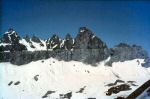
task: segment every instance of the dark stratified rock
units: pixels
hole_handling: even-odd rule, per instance
[[[33,51],[35,52],[29,51],[17,51],[13,52],[9,53],[11,52],[0,52],[0,62],[11,62],[12,64],[19,65],[27,64],[27,63],[38,60],[45,59],[52,57],[53,57],[53,58],[57,56],[56,52],[52,51],[53,52],[47,51]]]
[[[43,98],[47,98],[49,94],[55,93],[55,91],[47,91],[45,95],[41,97]]]
[[[85,27],[81,27],[79,30],[79,32],[76,37],[75,40],[73,54],[73,60],[82,61],[86,63],[94,64],[100,61],[104,60],[109,56],[108,49],[105,43],[97,37],[93,35],[95,34],[90,30]]]
[[[120,43],[119,45],[115,46],[115,47],[110,49],[110,56],[111,56],[110,60],[105,64],[111,66],[113,62],[117,62],[121,61],[122,62],[127,60],[138,59],[147,59],[148,58],[148,54],[141,46],[133,45],[132,46],[124,43]]]
[[[86,87],[85,85],[82,89],[81,87],[80,90],[75,93],[83,93],[83,92]]]
[[[28,42],[31,42],[30,39],[29,35],[25,34],[27,35],[23,38]]]
[[[93,35],[94,37],[94,33],[90,30],[85,27],[81,27],[79,30],[79,32],[76,37],[75,40],[74,48],[77,49],[87,49],[88,45],[88,43],[92,37]]]
[[[34,78],[35,81],[38,81],[38,76],[40,75],[35,75]]]
[[[12,29],[10,29],[6,32],[5,33],[3,36],[1,44],[2,43],[6,43],[6,45],[5,46],[1,45],[0,48],[0,52],[6,51],[15,52],[13,51],[18,51],[27,50],[26,46],[22,44],[19,43],[20,37],[17,33],[17,32]]]
[[[27,50],[26,46],[22,44],[18,43],[18,44],[4,45],[6,46],[1,45],[3,46],[0,46],[0,52],[7,51],[13,52],[18,51],[20,51]]]
[[[73,47],[73,43],[74,45],[73,39],[70,34],[67,34],[65,39],[63,48],[67,50],[71,50]]]
[[[125,83],[125,81],[117,79],[114,83],[110,83],[105,86],[113,86],[118,84],[119,83]]]
[[[14,81],[10,81],[8,84],[9,87],[13,82]]]
[[[35,48],[35,47],[32,43],[31,41],[30,46],[31,48]]]
[[[110,96],[110,95],[119,93],[120,91],[124,91],[131,90],[130,86],[127,84],[123,84],[115,86],[114,86],[108,89],[108,92],[107,90],[106,95]]]
[[[9,50],[12,52],[16,51],[20,51],[27,50],[26,46],[22,44],[18,43],[19,44],[14,44],[10,45],[13,47]]]
[[[15,31],[11,28],[6,32],[5,32],[4,36],[3,34],[2,42],[7,43],[9,43],[18,44],[19,42],[20,37],[18,35],[16,31]]]
[[[64,94],[60,94],[60,99],[71,99],[72,95],[72,92],[71,92]]]
[[[40,46],[44,46],[44,45],[41,41]]]
[[[22,82],[18,81],[14,83],[14,85],[18,85]]]
[[[52,50],[60,49],[60,45],[61,41],[59,37],[58,36],[54,34],[51,38],[49,38],[46,42],[47,49],[54,49]]]
[[[116,98],[114,99],[127,99],[125,98],[120,96]]]
[[[122,43],[114,47],[115,48],[108,49],[107,45],[98,37],[94,35],[92,31],[85,27],[80,27],[79,32],[75,38],[74,40],[70,35],[71,34],[67,34],[64,40],[61,40],[57,35],[53,35],[51,38],[47,39],[46,44],[47,50],[43,51],[32,51],[34,52],[27,51],[27,49],[25,45],[19,43],[20,36],[19,38],[18,34],[12,29],[9,29],[4,35],[1,41],[0,42],[2,43],[6,43],[6,46],[5,44],[0,46],[0,62],[11,62],[12,64],[21,65],[29,63],[29,62],[38,60],[42,59],[46,59],[51,57],[55,58],[59,60],[69,61],[73,60],[83,62],[87,64],[92,64],[90,65],[96,66],[97,63],[106,59],[110,56],[110,60],[105,64],[111,66],[113,62],[123,61],[135,59],[139,58],[141,59],[145,59],[145,63],[141,65],[145,66],[150,66],[150,60],[146,51],[141,48],[142,47],[135,45],[131,45],[133,46],[123,43]],[[32,41],[39,43],[40,46],[44,46],[38,37],[34,36],[33,35],[32,40],[31,42],[29,36],[25,36],[24,39],[29,43],[31,48],[35,48],[35,45],[32,44]],[[114,75],[119,78],[119,76],[115,74]]]

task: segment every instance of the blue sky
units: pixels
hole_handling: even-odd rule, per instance
[[[130,44],[135,44],[143,46],[150,54],[150,1],[117,1],[109,1],[89,0],[2,0],[2,20],[1,33],[4,33],[8,28],[12,27],[18,32],[20,36],[24,36],[26,34],[30,34],[31,37],[34,34],[42,38],[46,39],[55,33],[59,35],[63,39],[67,33],[70,33],[74,38],[78,32],[79,27],[85,26],[92,30],[92,31],[104,41],[106,42],[109,47],[112,47],[120,42],[124,42]]]

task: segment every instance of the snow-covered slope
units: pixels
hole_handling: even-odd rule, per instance
[[[73,61],[67,62],[63,61],[59,61],[55,59],[51,58],[48,58],[50,59],[36,61],[25,65],[19,66],[13,65],[9,63],[0,63],[0,71],[1,69],[0,76],[0,90],[1,88],[0,97],[2,99],[15,99],[40,99],[45,95],[47,91],[52,91],[52,93],[48,95],[47,99],[61,99],[60,93],[61,94],[65,94],[71,92],[72,92],[72,96],[71,99],[85,99],[89,98],[104,99],[112,99],[118,96],[126,96],[130,94],[132,92],[138,87],[150,78],[150,69],[142,67],[141,64],[144,61],[140,59],[137,61],[138,59],[122,62],[117,62],[112,64],[112,67],[107,66],[103,66],[107,60],[97,64],[99,65],[96,67],[82,63],[82,62]],[[113,94],[110,96],[106,96],[106,92],[109,88],[107,84],[115,82],[118,79],[125,81],[125,83],[128,81],[135,81],[137,86],[131,86],[132,90],[119,92],[118,94]],[[20,83],[17,84],[18,80]],[[81,89],[83,89],[82,91],[81,93]]]
[[[24,39],[21,39],[19,42],[24,45],[25,45],[28,51],[37,51],[46,50],[46,42],[44,40],[40,40],[41,42],[41,43],[33,42],[35,41],[30,40],[30,42],[28,42]],[[42,43],[43,44],[43,46],[39,45]],[[35,47],[32,47],[33,46]]]

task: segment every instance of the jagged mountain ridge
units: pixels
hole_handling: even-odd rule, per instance
[[[114,62],[123,61],[135,59],[139,58],[141,59],[145,59],[147,64],[147,66],[149,62],[150,64],[147,52],[139,46],[134,45],[132,46],[122,43],[118,45],[113,48],[108,48],[105,42],[104,42],[92,32],[92,31],[85,27],[80,27],[79,32],[75,38],[73,39],[70,34],[66,35],[65,39],[60,39],[59,36],[54,34],[52,37],[47,39],[48,40],[43,40],[34,35],[31,39],[27,34],[24,38],[20,38],[20,37],[17,32],[16,32],[12,29],[10,29],[4,34],[0,44],[0,51],[1,57],[0,61],[10,62],[14,64],[20,65],[28,63],[32,61],[38,60],[41,59],[46,59],[50,57],[52,57],[56,58],[60,60],[70,61],[71,60],[81,61],[87,63],[95,65],[96,63],[104,60],[110,57],[110,61],[105,64],[110,65]]]
[[[104,45],[104,47],[107,47],[105,43],[99,38],[93,34],[93,32],[85,27],[82,27],[79,29],[79,33],[78,33],[76,38],[74,39],[72,38],[70,34],[67,34],[65,38],[66,39],[60,39],[59,36],[54,34],[51,38],[49,38],[46,40],[45,41],[41,39],[34,35],[30,38],[27,34],[25,37],[21,38],[20,37],[17,32],[12,29],[10,29],[3,35],[2,42],[1,46],[13,44],[11,43],[17,43],[13,41],[16,40],[18,45],[18,43],[25,45],[26,46],[28,51],[32,51],[30,48],[34,48],[36,49],[35,50],[41,50],[41,49],[36,48],[36,46],[35,46],[31,43],[35,42],[33,43],[39,43],[39,44],[42,48],[46,43],[46,48],[44,49],[43,50],[51,49],[53,50],[58,49],[62,49],[71,50],[72,48],[77,49],[97,49]],[[29,49],[27,46],[22,40],[25,40],[27,44],[28,42],[30,46],[30,47]],[[2,50],[2,51],[6,51],[4,50],[6,49]],[[18,49],[14,50],[14,51],[18,51],[16,50]],[[27,49],[23,49],[21,50],[25,50]],[[9,51],[11,50],[6,50]]]

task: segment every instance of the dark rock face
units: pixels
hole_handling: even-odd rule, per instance
[[[106,95],[111,96],[109,95],[116,94],[122,91],[126,91],[131,90],[131,86],[139,86],[135,84],[137,82],[133,81],[126,81],[126,82],[122,80],[118,79],[113,83],[110,83],[105,86],[109,87],[107,91],[106,90]],[[117,99],[127,99],[123,97],[116,97],[118,98],[114,98]],[[131,99],[130,97],[129,99]]]
[[[70,34],[67,34],[65,39],[63,48],[67,50],[71,50],[73,47],[73,43],[74,45],[73,39]]]
[[[4,45],[0,46],[0,52],[6,51],[15,52],[13,51],[18,51],[27,50],[26,46],[23,45],[19,43],[20,36],[19,38],[18,34],[12,29],[10,29],[3,35],[2,42],[2,43],[6,43],[9,45],[3,46]]]
[[[60,99],[71,99],[72,95],[72,92],[71,92],[64,94],[60,94]]]
[[[51,38],[47,39],[46,44],[47,50],[43,51],[33,51],[35,52],[26,51],[27,49],[25,45],[19,43],[20,36],[19,38],[18,34],[12,29],[10,29],[5,33],[3,37],[0,41],[2,43],[7,43],[7,45],[3,46],[2,44],[0,47],[0,62],[10,62],[17,65],[27,64],[27,63],[41,59],[46,59],[51,57],[55,58],[59,60],[72,61],[70,60],[80,61],[88,64],[97,65],[95,64],[106,59],[110,56],[111,57],[109,61],[105,64],[111,66],[113,62],[123,61],[135,59],[139,58],[140,59],[145,59],[145,64],[142,65],[145,66],[150,66],[150,60],[146,51],[141,47],[136,45],[131,45],[133,46],[123,43],[121,43],[113,48],[109,49],[108,49],[107,45],[90,30],[85,27],[80,27],[79,32],[75,38],[75,39],[72,38],[70,34],[67,34],[64,40],[61,40],[57,35],[53,35]],[[30,38],[27,34],[24,38],[30,45],[31,49],[36,47],[32,44],[31,40],[37,43],[39,43],[40,46],[44,46],[38,37],[34,36],[33,36],[30,41]]]
[[[52,38],[48,39],[46,42],[47,49],[54,49],[52,50],[60,49],[60,44],[61,42],[58,36],[57,35],[53,35]]]
[[[85,27],[83,27],[79,29],[79,32],[76,38],[75,39],[74,49],[73,54],[73,60],[77,60],[77,61],[81,60],[86,63],[94,64],[100,61],[104,60],[109,57],[108,49],[105,43],[97,37],[93,35],[95,34],[90,30]]]
[[[147,59],[148,58],[148,54],[144,49],[143,50],[141,46],[133,45],[131,46],[124,43],[121,43],[115,47],[110,49],[110,54],[111,58],[109,62],[108,61],[107,65],[111,66],[113,62],[116,62],[121,61],[122,62],[127,60],[138,59]]]
[[[106,94],[106,95],[110,96],[110,95],[119,93],[120,91],[124,91],[131,90],[130,86],[127,84],[122,84],[114,87],[112,87],[109,89],[108,90]]]
[[[18,51],[27,50],[25,46],[19,43],[17,44],[8,45],[4,46],[0,46],[0,52],[6,51],[15,52],[13,51]]]
[[[119,96],[121,97],[114,98],[117,99],[126,99],[126,98]]]
[[[13,51],[18,51],[27,50],[26,46],[25,46],[22,44],[18,43],[17,45],[12,45],[12,48],[10,49],[11,53]]]
[[[122,80],[118,80],[120,79],[117,80],[113,83],[112,83],[105,85],[110,87],[111,86],[117,85],[117,83],[126,83]]]
[[[83,93],[83,92],[86,87],[85,85],[82,89],[81,87],[80,90],[75,93]]]
[[[47,91],[45,95],[41,97],[43,98],[47,98],[49,94],[55,93],[55,91]]]
[[[14,85],[18,85],[22,82],[18,81],[14,83]]]
[[[10,81],[8,84],[9,87],[13,82],[14,81]]]
[[[31,42],[30,39],[29,35],[27,35],[23,38],[28,42]]]
[[[40,75],[35,75],[34,78],[35,81],[38,81],[38,76]]]
[[[12,29],[10,28],[3,36],[3,42],[6,43],[18,44],[19,42],[20,37],[18,36],[17,32],[16,32]]]
[[[77,49],[87,49],[88,45],[88,43],[92,37],[93,36],[95,35],[91,32],[93,31],[91,31],[85,27],[81,27],[79,30],[79,34],[78,32],[76,39],[75,37],[75,43],[74,48]]]
[[[18,65],[21,65],[29,63],[29,62],[38,60],[42,59],[46,59],[46,56],[49,55],[49,54],[45,51],[38,51],[32,52],[22,51],[18,51],[20,52],[15,52],[10,54],[10,59],[9,59],[11,63]],[[47,56],[49,57],[51,56]]]
[[[137,83],[134,81],[128,81],[126,82],[122,80],[118,79],[113,83],[110,83],[104,86],[106,86],[110,87],[118,85],[118,83],[121,84],[119,83],[123,84],[127,84],[131,86],[139,86],[135,84]]]

